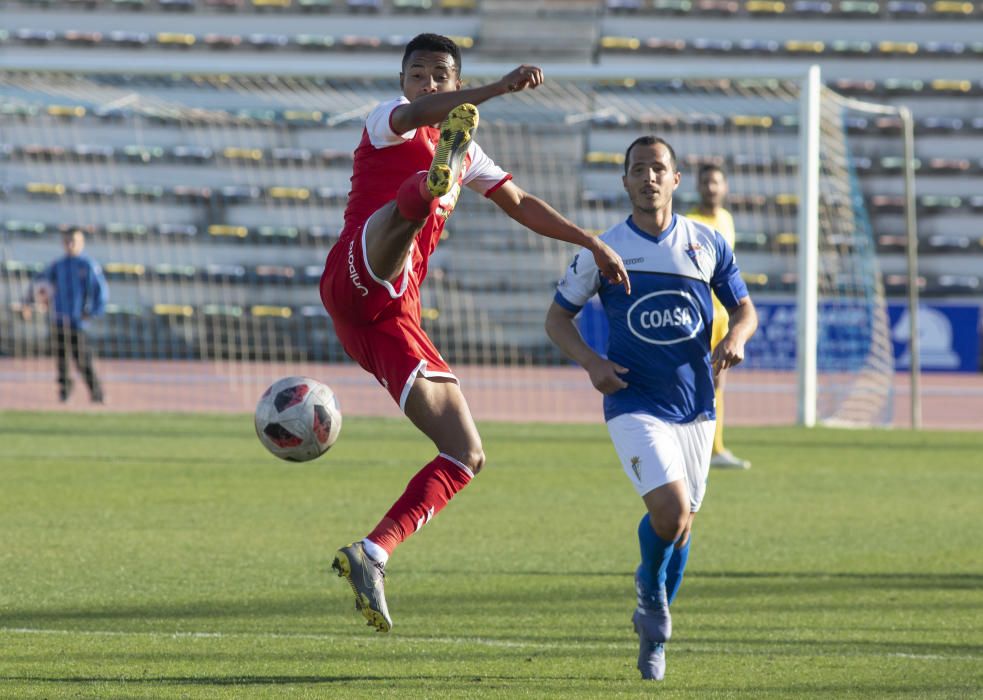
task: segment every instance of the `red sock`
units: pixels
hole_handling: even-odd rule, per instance
[[[433,198],[426,186],[427,171],[420,171],[407,178],[399,188],[396,199],[397,207],[402,216],[411,221],[424,221],[432,211]]]
[[[425,524],[449,502],[453,496],[467,485],[472,477],[471,473],[443,455],[439,456],[418,472],[409,482],[403,494],[395,503],[376,527],[367,537],[391,554],[395,547]]]

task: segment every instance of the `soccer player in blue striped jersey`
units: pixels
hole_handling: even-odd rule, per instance
[[[601,239],[622,257],[631,283],[632,294],[602,278],[588,251],[579,250],[558,287],[545,324],[552,342],[586,370],[594,387],[604,395],[604,414],[616,452],[627,475],[647,508],[637,530],[642,558],[635,575],[637,606],[632,618],[640,643],[638,666],[644,679],[662,680],[665,673],[665,644],[671,637],[670,605],[680,587],[689,552],[693,520],[704,499],[715,423],[714,384],[716,374],[743,361],[745,344],[757,328],[757,317],[730,246],[718,231],[673,212],[673,194],[681,180],[673,148],[655,135],[638,138],[626,150],[623,184],[633,206],[631,215],[602,234]],[[611,328],[606,358],[583,342],[573,318],[594,294],[598,294]],[[712,290],[730,313],[728,333],[710,354],[713,316]]]

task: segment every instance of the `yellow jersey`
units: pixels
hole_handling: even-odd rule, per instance
[[[719,232],[733,249],[735,242],[735,229],[732,215],[726,208],[719,208],[715,216],[709,216],[702,214],[698,209],[694,208],[685,214],[686,217],[709,226]],[[726,332],[729,316],[725,308],[714,293],[712,295],[714,312],[713,335],[710,345],[715,346]]]

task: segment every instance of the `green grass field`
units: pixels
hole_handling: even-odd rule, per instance
[[[386,591],[396,627],[388,637],[374,634],[354,611],[348,589],[328,568],[333,549],[367,533],[434,449],[405,422],[349,419],[334,450],[316,463],[290,466],[263,453],[247,416],[97,415],[1,413],[0,435],[0,698],[396,697],[609,698],[656,694],[672,698],[963,698],[983,696],[983,562],[981,540],[983,434],[766,429],[729,431],[731,447],[755,462],[751,472],[715,472],[696,528],[689,570],[677,601],[665,683],[642,684],[634,667],[636,641],[629,625],[640,501],[617,465],[603,426],[483,425],[487,470],[430,524],[400,548],[390,562]]]

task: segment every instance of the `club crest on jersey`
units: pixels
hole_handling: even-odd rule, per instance
[[[705,259],[707,255],[705,250],[701,243],[697,242],[690,242],[686,248],[686,253],[698,269],[702,269],[701,264],[702,259]]]
[[[651,293],[641,298],[630,307],[627,314],[628,328],[635,337],[647,343],[658,345],[671,345],[692,339],[703,329],[704,324],[697,300],[688,292],[681,290],[664,290]]]

